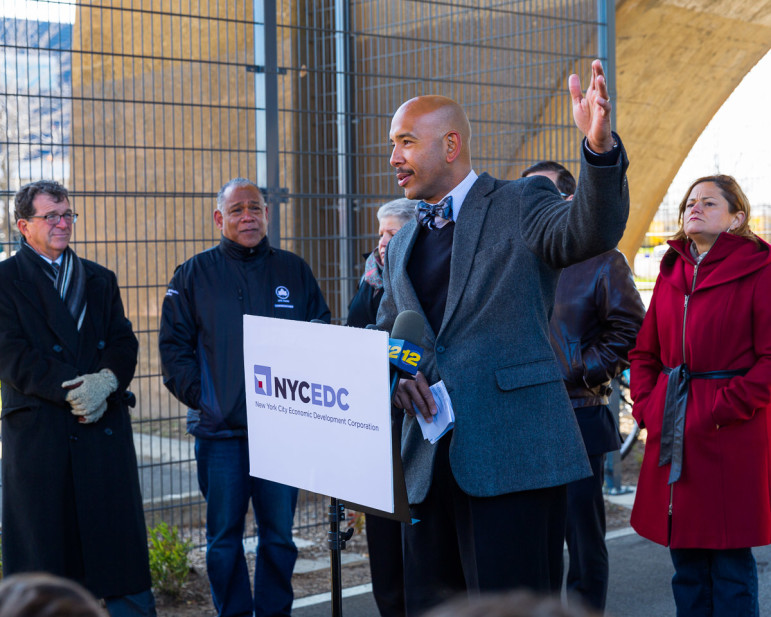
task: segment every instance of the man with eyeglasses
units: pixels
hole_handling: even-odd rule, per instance
[[[290,615],[293,597],[291,578],[298,553],[291,534],[298,489],[250,476],[243,355],[243,318],[245,314],[302,321],[330,321],[330,311],[309,266],[297,255],[271,246],[267,237],[268,211],[258,185],[242,177],[229,180],[219,191],[213,220],[222,233],[220,244],[198,254],[178,267],[169,285],[163,304],[159,341],[164,384],[188,408],[187,429],[194,436],[199,486],[206,501],[207,567],[214,607],[220,617],[248,616],[273,617]],[[252,594],[242,540],[248,507],[251,502],[259,536]]]
[[[15,195],[15,215],[22,245],[14,256],[0,263],[0,376],[2,387],[2,484],[3,574],[43,571],[73,579],[104,600],[112,617],[156,615],[148,562],[147,539],[129,411],[135,397],[127,390],[136,366],[138,343],[124,312],[115,274],[94,262],[79,258],[68,245],[77,216],[71,208],[67,189],[54,181],[38,181],[23,186]]]

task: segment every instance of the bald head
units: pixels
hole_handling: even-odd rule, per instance
[[[470,151],[471,127],[463,108],[450,98],[436,95],[415,97],[403,103],[395,113],[391,124],[390,137],[393,147],[390,163],[396,170],[398,184],[405,190],[405,196],[411,199],[423,199],[432,203],[441,199],[463,180],[471,169]]]
[[[453,131],[458,133],[462,139],[461,148],[470,159],[469,149],[471,134],[471,127],[467,116],[464,110],[460,105],[450,98],[438,95],[426,95],[411,99],[402,104],[397,111],[395,116],[406,113],[413,114],[442,134]]]

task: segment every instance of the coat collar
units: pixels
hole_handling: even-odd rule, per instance
[[[698,288],[703,289],[725,284],[750,274],[771,264],[771,246],[760,238],[757,244],[750,239],[722,232],[699,266]],[[668,242],[671,248],[662,260],[661,269],[662,278],[684,293],[689,294],[691,290],[690,278],[696,263],[690,252],[690,242],[685,240],[673,240]]]
[[[420,229],[416,217],[407,222],[388,244],[384,269],[384,277],[388,276],[387,271],[392,271],[400,274],[398,278],[402,283],[399,287],[399,292],[402,296],[405,310],[414,310],[424,318],[424,335],[433,346],[436,336],[429,324],[427,317],[418,298],[413,285],[407,273],[407,266]]]
[[[491,202],[490,194],[494,189],[495,181],[488,173],[482,173],[471,188],[467,195],[457,221],[453,241],[447,302],[440,331],[445,328],[457,308],[468,280],[481,234],[486,215]]]
[[[30,305],[30,309],[40,314],[43,323],[53,334],[71,354],[76,355],[78,350],[79,336],[76,324],[63,301],[49,279],[42,270],[42,264],[36,263],[32,256],[21,250],[16,256],[19,276],[14,282],[15,287]],[[89,321],[104,303],[106,290],[99,280],[92,277],[90,270],[86,268],[86,291],[87,305],[85,321]]]
[[[220,251],[228,257],[238,261],[249,261],[262,258],[272,252],[267,236],[264,237],[256,247],[246,247],[235,242],[222,235],[219,247]]]

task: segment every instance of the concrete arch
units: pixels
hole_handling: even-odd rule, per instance
[[[671,182],[691,148],[713,116],[748,72],[771,48],[771,0],[617,0],[616,5],[616,47],[617,125],[630,157],[629,177],[631,198],[631,212],[626,232],[620,246],[631,262]]]

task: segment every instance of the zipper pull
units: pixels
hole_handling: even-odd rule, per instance
[[[684,297],[684,307],[686,310],[689,302],[689,297],[690,297],[687,293]]]

